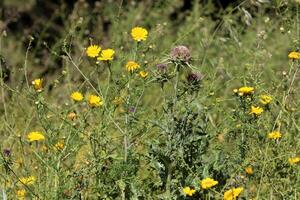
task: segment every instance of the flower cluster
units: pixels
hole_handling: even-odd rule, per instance
[[[94,95],[89,95],[88,98],[88,102],[91,107],[98,107],[103,105],[104,104],[103,100],[100,96]],[[78,102],[83,101],[84,97],[83,94],[77,91],[76,91],[72,93],[71,93],[70,97],[76,102]],[[69,116],[72,118],[74,117]]]
[[[224,196],[224,200],[234,200],[240,195],[243,190],[243,187],[240,187],[236,188],[232,188],[226,191],[225,190]],[[219,182],[211,178],[206,178],[200,181],[200,185],[203,190],[207,190],[217,185],[218,185]],[[187,196],[192,196],[197,192],[194,188],[187,186],[182,189],[182,192]]]
[[[266,94],[264,94],[260,96],[259,102],[261,105],[262,106],[252,105],[251,106],[249,110],[249,114],[257,118],[259,116],[266,110],[264,109],[268,110],[271,108],[269,107],[272,101],[273,100],[271,96]],[[237,89],[235,89],[232,91],[244,101],[241,102],[245,102],[253,104],[253,96],[255,92],[255,88],[254,87],[244,86]]]
[[[102,61],[109,61],[113,60],[115,52],[114,50],[109,48],[110,49],[103,49],[98,45],[90,45],[86,50],[86,52],[87,56],[93,58],[97,58],[97,60]]]

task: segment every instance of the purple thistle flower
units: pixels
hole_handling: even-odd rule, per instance
[[[170,55],[172,60],[181,60],[187,62],[191,59],[190,51],[186,46],[180,45],[175,47],[171,50],[171,54]]]
[[[11,150],[7,148],[3,150],[4,157],[5,156],[7,157],[11,155]]]

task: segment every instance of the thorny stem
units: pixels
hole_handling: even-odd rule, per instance
[[[177,92],[178,88],[179,74],[179,67],[177,63],[175,65],[175,69],[176,77],[174,87],[174,92],[173,103],[171,113],[170,119],[172,119],[171,126],[171,131],[172,129],[171,133],[173,133],[175,130],[175,125],[174,121],[175,117],[174,118],[175,112],[177,101]],[[172,138],[169,138],[169,142],[170,140]]]
[[[176,105],[177,101],[177,92],[178,88],[179,76],[179,67],[177,63],[175,67],[176,73],[176,77],[174,87],[174,99],[173,104],[172,115],[174,115]]]

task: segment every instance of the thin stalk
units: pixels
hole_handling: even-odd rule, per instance
[[[31,44],[33,40],[33,38],[30,38],[29,44],[26,51],[24,65],[24,74],[26,82],[27,87],[28,89],[30,88],[27,74],[27,63],[29,51],[31,47]]]
[[[290,94],[291,91],[298,72],[299,68],[297,67],[294,74],[293,75],[292,79],[287,92],[283,97],[282,102],[281,104],[282,108],[279,112],[277,116],[273,125],[272,131],[273,129],[274,131],[277,123],[280,119],[282,115],[283,109],[285,109],[287,99]],[[289,71],[289,75],[290,75],[293,69],[294,63],[294,61],[291,66]],[[279,124],[278,130],[280,130],[280,126]]]
[[[91,87],[98,96],[102,96],[103,98],[102,91],[100,90],[98,91],[93,85],[90,81],[80,69],[74,61],[68,52],[65,52],[70,61],[73,65],[86,81]],[[104,101],[104,107],[105,111],[109,112],[108,113],[108,116],[109,118],[121,133],[123,134],[125,133],[122,129],[116,122],[112,117],[106,105],[106,103],[108,102]]]
[[[4,88],[4,79],[3,74],[2,63],[0,59],[0,72],[1,78],[0,76],[1,82],[1,87],[2,97],[3,103],[4,113],[4,117],[7,122],[8,115],[7,112],[5,97]],[[2,49],[2,36],[0,36],[0,53]],[[0,54],[1,56],[1,52]]]

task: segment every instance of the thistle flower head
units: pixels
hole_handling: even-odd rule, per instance
[[[190,51],[186,46],[180,45],[175,47],[171,50],[171,54],[170,55],[172,60],[182,60],[180,61],[188,62],[191,58]]]

